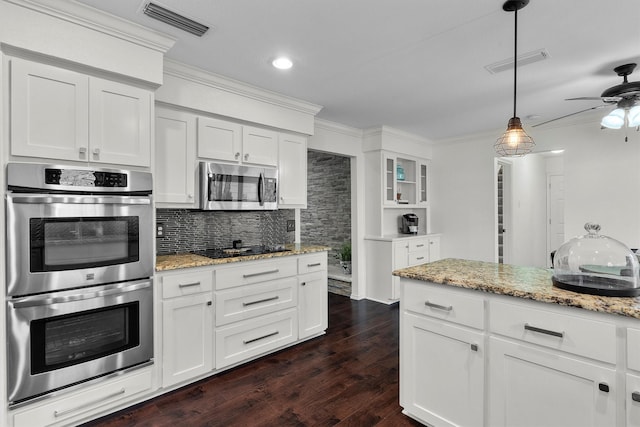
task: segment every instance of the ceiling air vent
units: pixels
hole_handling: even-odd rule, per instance
[[[166,8],[154,3],[150,2],[145,5],[143,10],[144,14],[150,17],[200,37],[206,33],[209,29],[209,26],[197,22],[184,16],[178,14]]]
[[[550,56],[548,52],[544,49],[540,49],[530,52],[524,53],[518,56],[518,67],[541,61],[549,58]],[[494,74],[505,71],[509,70],[513,68],[514,62],[513,56],[511,58],[501,61],[490,64],[484,67],[491,73]]]

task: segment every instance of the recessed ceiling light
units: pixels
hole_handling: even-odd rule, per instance
[[[289,58],[285,57],[278,57],[272,61],[272,65],[276,68],[283,70],[289,69],[291,68],[293,64],[292,62]]]

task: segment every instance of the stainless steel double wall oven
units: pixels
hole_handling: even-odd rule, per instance
[[[150,173],[132,171],[21,163],[10,163],[7,168],[6,218],[7,288],[7,386],[9,405],[15,405],[75,384],[152,363],[153,353],[153,223],[153,210],[151,200],[152,181]]]

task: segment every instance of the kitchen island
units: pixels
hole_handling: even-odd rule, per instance
[[[640,299],[587,295],[555,288],[552,284],[552,270],[456,259],[444,259],[436,262],[394,271],[394,275],[400,277],[400,402],[405,414],[433,426],[471,425],[502,426],[524,425],[535,426],[640,426]]]

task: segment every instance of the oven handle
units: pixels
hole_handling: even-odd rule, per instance
[[[146,197],[116,196],[96,196],[84,195],[80,196],[60,195],[34,195],[30,196],[15,196],[11,198],[14,203],[29,204],[103,204],[126,205],[147,205],[151,204],[150,198]]]
[[[14,299],[9,301],[13,308],[21,308],[41,306],[79,301],[119,294],[123,294],[151,287],[151,282],[147,280],[144,281],[124,286],[119,286],[95,292],[81,293],[76,293],[68,295],[51,297],[52,296],[32,296]]]

